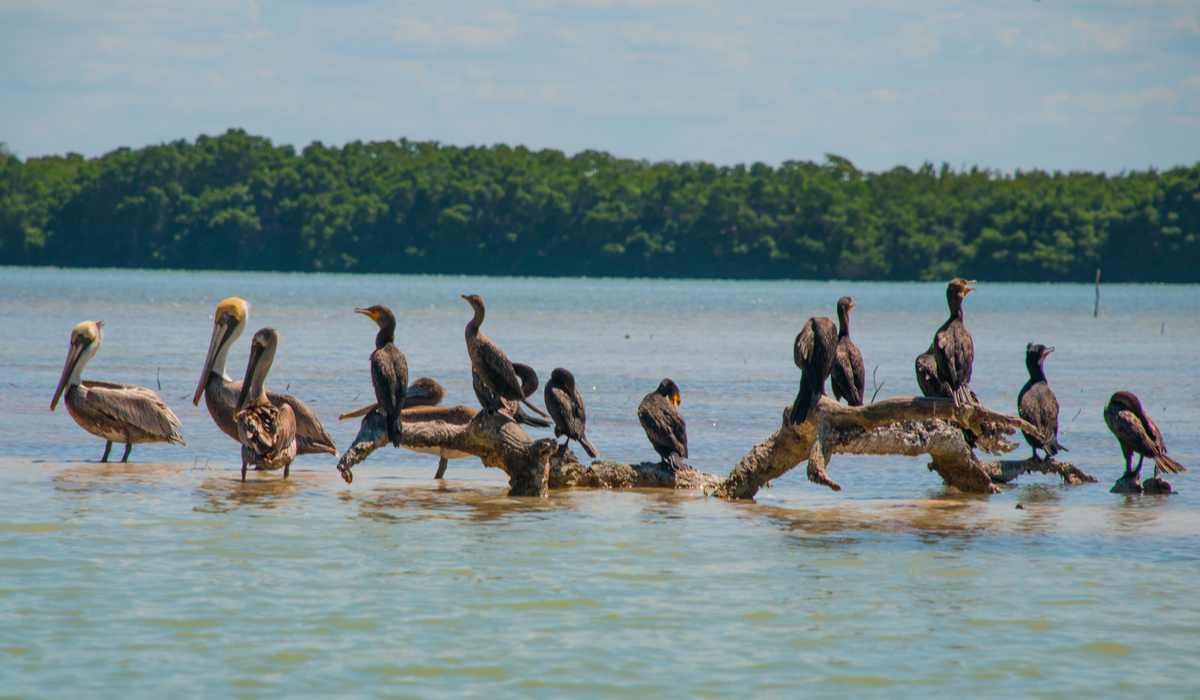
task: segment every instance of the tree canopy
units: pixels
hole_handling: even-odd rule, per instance
[[[570,157],[558,151],[505,146],[459,147],[403,139],[330,147],[316,141],[299,152],[237,129],[222,135],[112,152],[89,160],[75,153],[22,160],[0,145],[0,264],[203,269],[679,277],[923,280],[959,277],[1024,281],[1090,280],[1099,267],[1108,281],[1200,282],[1200,166],[1120,173],[966,170],[932,166],[863,173],[846,159],[829,154],[824,162],[786,161],[780,167],[638,161],[589,150]]]

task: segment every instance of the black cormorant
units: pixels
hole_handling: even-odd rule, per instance
[[[936,364],[941,395],[952,397],[956,406],[973,403],[969,385],[972,373],[973,357],[973,344],[971,336],[964,324],[962,305],[963,297],[974,289],[968,286],[972,281],[956,278],[949,283],[947,290],[947,300],[951,316],[939,329],[935,335],[932,347]]]
[[[856,305],[851,297],[842,297],[837,303],[838,321],[838,341],[835,360],[830,375],[833,395],[838,399],[845,399],[849,406],[862,406],[864,402],[865,382],[865,369],[861,354],[849,336],[849,311]]]
[[[365,315],[375,321],[380,329],[376,338],[376,348],[370,357],[372,381],[379,409],[387,419],[388,441],[395,447],[400,447],[402,434],[402,410],[405,404],[408,390],[408,367],[404,354],[394,343],[396,321],[392,312],[385,306],[375,305],[368,308],[356,308],[355,312]]]
[[[671,379],[664,379],[655,391],[645,396],[638,407],[638,418],[652,446],[662,459],[663,463],[676,472],[684,466],[683,459],[688,457],[686,424],[677,407],[681,400],[679,389]]]
[[[1036,427],[1043,437],[1038,437],[1022,431],[1027,442],[1033,449],[1033,459],[1038,460],[1037,449],[1044,450],[1044,460],[1052,457],[1060,451],[1070,451],[1058,443],[1058,428],[1059,404],[1045,377],[1043,363],[1049,353],[1053,352],[1055,348],[1029,343],[1026,352],[1026,364],[1029,374],[1029,379],[1020,392],[1018,398],[1018,413],[1020,417]]]
[[[481,296],[474,295],[461,295],[473,308],[474,316],[465,329],[465,340],[473,368],[485,386],[492,391],[495,399],[487,408],[491,409],[500,408],[500,398],[523,403],[539,415],[547,417],[545,413],[532,404],[528,402],[524,389],[528,382],[523,382],[502,350],[479,330],[485,316],[485,307]]]
[[[825,381],[829,377],[837,353],[838,343],[837,327],[831,319],[820,317],[814,317],[807,320],[794,341],[794,363],[801,371],[800,387],[792,408],[790,419],[793,425],[801,424],[806,420],[813,394],[825,395]]]
[[[552,426],[551,421],[527,414],[519,402],[506,399],[500,399],[500,407],[498,411],[508,416],[519,424],[540,428],[548,428]],[[477,371],[472,368],[472,387],[479,403],[485,410],[496,402],[495,394],[484,384]],[[532,368],[520,363],[513,363],[514,370],[522,380],[523,394],[528,389],[527,397],[534,393],[538,385],[538,380]]]
[[[1155,478],[1159,472],[1176,473],[1189,470],[1180,463],[1169,457],[1161,433],[1156,425],[1145,413],[1138,398],[1130,392],[1120,391],[1112,395],[1104,411],[1105,422],[1120,444],[1126,463],[1126,475],[1140,472],[1144,458],[1149,455],[1155,463]],[[1131,470],[1131,456],[1136,452],[1140,456],[1137,470]]]
[[[552,371],[550,379],[545,386],[544,395],[545,405],[555,424],[554,437],[566,436],[568,441],[563,444],[564,449],[572,438],[580,443],[590,458],[598,458],[598,452],[585,435],[586,421],[586,413],[582,398],[576,387],[574,376],[567,369],[557,368]]]

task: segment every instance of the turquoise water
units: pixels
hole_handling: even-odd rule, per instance
[[[371,401],[368,364],[376,327],[352,308],[381,302],[396,310],[411,371],[445,384],[449,403],[474,404],[462,331],[471,311],[458,294],[479,292],[489,304],[485,333],[545,377],[555,365],[572,369],[587,401],[590,437],[608,458],[633,462],[653,457],[634,416],[638,400],[667,375],[682,388],[694,467],[721,475],[776,426],[797,385],[790,343],[805,317],[831,314],[838,295],[857,296],[852,332],[884,398],[915,393],[912,362],[945,316],[944,285],[362,276],[0,269],[0,697],[614,697],[746,696],[769,697],[1195,697],[1200,690],[1199,505],[1196,474],[1174,475],[1175,497],[1127,497],[1107,493],[1124,466],[1100,415],[1109,393],[1126,388],[1141,396],[1179,461],[1200,468],[1200,289],[1182,286],[1105,286],[1097,320],[1090,286],[982,284],[965,305],[978,352],[973,387],[987,405],[1012,412],[1025,375],[1022,352],[1029,341],[1057,346],[1046,367],[1062,407],[1062,439],[1073,462],[1103,483],[1071,487],[1029,475],[990,499],[949,493],[919,458],[835,456],[829,467],[841,493],[814,487],[797,469],[750,503],[726,503],[691,492],[562,491],[543,499],[509,499],[503,474],[472,459],[453,461],[444,483],[432,480],[437,459],[401,450],[379,450],[343,484],[329,456],[300,457],[289,479],[257,474],[240,484],[238,448],[191,402],[217,302],[235,294],[253,303],[250,327],[275,326],[284,337],[267,385],[303,398],[344,448],[359,426],[335,415]],[[85,319],[106,321],[105,343],[83,376],[157,387],[181,419],[188,446],[138,445],[128,465],[97,463],[104,444],[49,407],[73,325]],[[244,368],[249,332],[229,355],[231,375]]]

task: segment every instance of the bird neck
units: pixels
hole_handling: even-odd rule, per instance
[[[93,342],[80,356],[76,362],[68,379],[66,386],[76,386],[82,383],[81,377],[83,369],[96,353],[98,349],[98,342]]]
[[[384,347],[389,344],[394,344],[394,324],[382,327],[381,328],[376,337],[376,348],[379,349]]]
[[[1030,379],[1033,382],[1047,382],[1042,363],[1036,360],[1027,360],[1027,367]]]
[[[471,321],[466,325],[466,335],[469,337],[477,336],[479,333],[479,329],[484,319],[485,312],[481,309],[475,306],[474,311],[474,315]]]
[[[962,306],[962,297],[956,294],[948,295],[948,303],[950,311],[950,319],[964,320],[964,314]]]
[[[848,309],[838,308],[839,334],[838,332],[839,338],[849,336],[849,314]]]

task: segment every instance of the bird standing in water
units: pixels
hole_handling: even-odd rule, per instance
[[[949,283],[947,290],[947,300],[951,316],[939,329],[935,335],[932,347],[941,394],[952,398],[956,406],[975,403],[969,385],[971,379],[974,354],[972,336],[965,327],[962,303],[966,295],[975,289],[968,286],[972,281],[956,278]]]
[[[465,329],[465,339],[473,368],[483,383],[494,394],[494,401],[484,408],[495,410],[501,408],[501,399],[521,402],[542,417],[548,417],[544,412],[529,402],[523,388],[528,382],[519,377],[513,365],[502,350],[479,330],[485,316],[485,305],[480,295],[461,295],[474,309],[474,316]],[[533,382],[536,388],[536,373]]]
[[[394,447],[400,447],[402,432],[401,411],[405,404],[408,387],[408,369],[405,355],[394,343],[396,324],[395,316],[386,306],[375,305],[368,308],[356,308],[355,312],[367,316],[376,322],[380,330],[376,337],[376,350],[371,354],[370,359],[372,381],[379,409],[386,416],[388,440]]]
[[[639,405],[638,412],[639,421],[654,449],[660,456],[663,462],[673,471],[677,471],[684,466],[683,459],[688,457],[686,423],[677,408],[681,401],[679,387],[668,377],[662,381],[655,391],[645,396]]]
[[[835,358],[830,375],[833,394],[838,399],[845,399],[849,406],[862,406],[864,402],[865,382],[865,370],[863,360],[859,350],[850,338],[849,331],[849,311],[856,305],[851,297],[841,297],[837,303],[838,323],[838,341]]]
[[[1144,457],[1150,456],[1155,463],[1154,478],[1157,479],[1160,471],[1173,474],[1189,470],[1168,455],[1164,440],[1156,424],[1146,415],[1138,398],[1130,392],[1120,391],[1112,395],[1104,411],[1104,418],[1108,427],[1120,444],[1126,463],[1125,476],[1140,474]],[[1131,458],[1133,453],[1139,454],[1139,462],[1136,471],[1131,468]]]
[[[113,442],[124,442],[125,448],[121,463],[127,462],[134,443],[167,442],[184,446],[179,419],[153,390],[133,385],[81,379],[81,372],[102,345],[104,322],[83,321],[73,329],[68,354],[51,405],[53,412],[64,393],[68,412],[78,425],[88,432],[107,441],[101,462],[107,462]]]
[[[576,387],[573,375],[567,369],[557,368],[552,371],[551,377],[544,390],[544,399],[547,410],[552,418],[555,426],[554,433],[556,437],[566,436],[568,440],[562,444],[564,451],[572,438],[581,444],[590,458],[596,459],[600,454],[585,436],[586,414],[582,398]]]
[[[1049,459],[1061,451],[1070,451],[1058,443],[1058,428],[1059,406],[1055,395],[1048,385],[1044,371],[1044,359],[1054,351],[1053,347],[1029,343],[1026,352],[1026,364],[1029,375],[1029,379],[1020,392],[1018,398],[1018,413],[1020,417],[1038,428],[1041,437],[1021,431],[1027,442],[1033,449],[1033,459],[1038,460],[1037,450],[1042,449],[1044,453],[1043,459]]]
[[[838,336],[837,327],[831,319],[820,317],[814,317],[807,320],[794,341],[794,363],[802,371],[798,394],[793,404],[790,419],[791,424],[798,425],[806,420],[813,395],[825,396],[825,381],[830,375],[836,357],[838,346]]]
[[[253,464],[259,469],[272,471],[283,469],[285,479],[289,476],[291,463],[297,455],[295,414],[289,405],[275,406],[267,397],[264,384],[276,353],[280,336],[274,328],[263,328],[252,339],[249,361],[236,407],[236,415],[239,439],[242,445],[242,481],[245,482],[248,465]]]
[[[220,430],[240,442],[235,406],[242,389],[242,382],[226,376],[226,361],[229,350],[247,326],[250,305],[242,299],[233,297],[222,301],[217,308],[214,318],[212,336],[200,379],[192,402],[196,406],[203,395],[210,415]],[[308,407],[301,401],[289,395],[268,391],[265,397],[275,406],[289,405],[296,420],[296,438],[298,455],[323,453],[337,456],[337,444]]]

